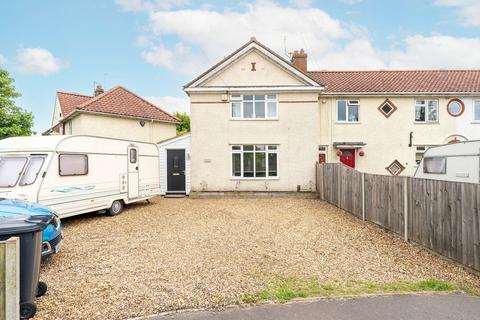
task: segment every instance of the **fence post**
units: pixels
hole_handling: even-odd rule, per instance
[[[340,163],[338,164],[337,165],[337,171],[338,169],[337,180],[338,185],[337,188],[337,203],[336,205],[341,208],[342,208],[341,199],[341,192],[342,174],[341,170],[342,168]]]
[[[325,167],[322,163],[321,174],[321,198],[324,202],[325,198],[324,194],[325,186]]]
[[[365,196],[365,174],[363,171],[361,174],[362,184],[361,183],[362,194],[362,220],[365,221],[366,219],[366,213]]]
[[[404,179],[404,239],[407,243],[408,241],[408,179],[407,175]]]
[[[9,319],[17,319],[19,314],[20,284],[20,242],[18,237],[13,237],[5,241],[0,242],[0,320]]]

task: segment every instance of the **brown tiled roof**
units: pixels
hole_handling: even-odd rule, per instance
[[[83,95],[75,93],[70,93],[58,91],[57,94],[62,114],[62,116],[64,116],[72,112],[76,107],[89,100],[93,98],[92,96]]]
[[[93,112],[137,118],[151,119],[169,122],[180,122],[180,120],[130,91],[120,86],[117,86],[97,96],[86,99],[72,108],[71,108],[69,113],[64,113],[64,119],[77,111]]]
[[[320,84],[327,86],[325,93],[370,93],[368,94],[380,93],[480,93],[480,70],[413,70],[393,71],[386,70],[382,71],[313,71],[306,73]]]

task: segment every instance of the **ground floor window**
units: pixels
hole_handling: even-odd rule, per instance
[[[274,178],[278,177],[278,145],[231,145],[231,157],[232,177],[245,178]]]
[[[415,159],[416,165],[419,165],[422,159],[425,152],[428,148],[428,146],[417,146],[415,152]]]

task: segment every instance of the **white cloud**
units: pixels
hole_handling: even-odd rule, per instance
[[[300,8],[286,7],[270,1],[260,1],[253,4],[247,4],[244,11],[230,9],[220,12],[207,9],[164,11],[150,11],[150,28],[152,33],[156,38],[157,44],[144,52],[144,58],[150,63],[193,75],[210,66],[248,40],[253,35],[276,51],[283,54],[285,52],[284,39],[286,39],[287,51],[304,48],[313,55],[320,56],[327,52],[341,49],[341,41],[351,38],[358,32],[356,28],[344,25],[339,21],[332,18],[322,10],[315,8]],[[179,39],[175,45],[167,45],[165,39],[172,36]]]
[[[445,6],[457,8],[460,15],[461,19],[460,23],[464,25],[475,26],[480,26],[480,0],[436,0],[434,4],[441,6]]]
[[[311,6],[312,2],[312,0],[290,0],[289,3],[291,6],[301,8],[306,8]]]
[[[480,38],[456,38],[448,36],[435,36],[427,37],[420,35],[414,35],[404,39],[405,49],[388,52],[385,58],[389,63],[389,68],[421,68],[425,69],[438,68],[477,68],[480,64]]]
[[[176,7],[181,7],[186,5],[191,1],[187,0],[129,0],[114,0],[119,5],[126,11],[141,11],[164,10],[169,10]]]
[[[17,68],[20,72],[29,74],[33,74],[48,75],[60,71],[65,65],[49,51],[43,48],[26,48],[19,51],[17,57]]]
[[[161,109],[172,114],[175,112],[185,113],[189,114],[190,112],[189,102],[188,98],[167,96],[150,96],[144,98],[157,106]]]
[[[388,49],[380,49],[374,45],[367,30],[362,26],[347,23],[333,18],[318,8],[308,7],[309,2],[298,1],[296,5],[285,6],[273,1],[259,0],[239,9],[227,8],[221,12],[205,7],[193,9],[149,11],[149,32],[139,36],[138,44],[144,47],[143,58],[153,65],[193,77],[213,65],[254,36],[260,41],[281,55],[303,47],[309,55],[309,70],[338,69],[449,68],[474,68],[480,66],[480,38],[458,38],[440,35],[428,36],[414,34],[403,39],[392,38],[392,47]],[[299,2],[307,7],[298,7]]]
[[[0,56],[0,66],[3,65],[5,65],[7,62],[8,61],[6,57],[4,57],[1,53]]]
[[[162,44],[152,46],[148,51],[143,52],[143,56],[146,61],[155,66],[159,66],[169,70],[188,75],[193,75],[199,73],[205,65],[199,56],[193,53],[191,48],[180,42],[172,47],[166,47]]]

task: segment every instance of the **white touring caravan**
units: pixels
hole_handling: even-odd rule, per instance
[[[155,144],[89,136],[76,136],[61,135],[53,136],[17,137],[0,140],[0,198],[19,199],[38,203],[51,207],[61,218],[106,209],[110,215],[120,214],[125,204],[148,199],[160,193],[158,148]]]
[[[428,148],[425,152],[421,161],[415,173],[415,177],[450,181],[463,182],[480,183],[480,140],[476,141],[468,141]]]

